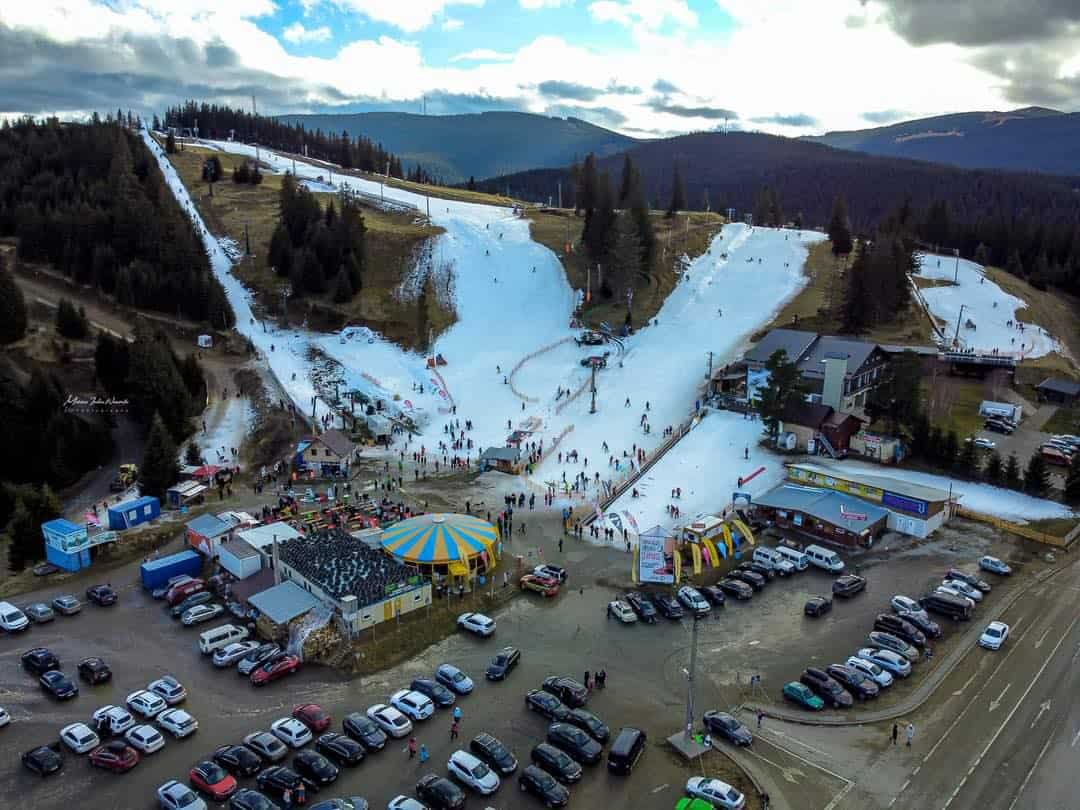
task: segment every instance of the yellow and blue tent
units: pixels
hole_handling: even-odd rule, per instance
[[[486,569],[493,564],[498,537],[497,529],[485,520],[467,515],[444,513],[433,513],[406,519],[386,529],[381,540],[382,548],[401,562],[422,565],[448,565],[460,572],[460,566],[468,566],[473,559],[480,558]]]

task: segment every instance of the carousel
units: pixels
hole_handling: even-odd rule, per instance
[[[468,515],[445,513],[432,513],[406,519],[385,529],[381,541],[383,550],[404,564],[414,566],[437,584],[446,582],[452,585],[469,586],[473,580],[488,573],[496,564],[501,548],[498,529],[487,521]]]

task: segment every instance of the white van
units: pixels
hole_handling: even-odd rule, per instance
[[[0,603],[0,628],[9,633],[20,632],[26,629],[29,625],[29,620],[22,611],[10,603],[5,601]]]
[[[809,560],[814,565],[832,573],[841,573],[844,569],[844,563],[835,552],[816,545],[811,545],[805,548],[805,553]]]
[[[775,550],[780,555],[792,563],[797,571],[803,571],[807,569],[810,561],[806,554],[795,549],[784,546],[778,546]]]
[[[752,560],[776,572],[781,576],[787,576],[795,572],[796,568],[794,563],[782,555],[777,550],[764,546],[760,546],[755,549]]]
[[[209,654],[232,643],[245,640],[249,637],[249,631],[245,628],[230,624],[226,624],[203,632],[199,637],[199,649],[204,654]]]

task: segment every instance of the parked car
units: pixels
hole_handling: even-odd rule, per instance
[[[782,688],[782,696],[786,699],[802,707],[815,711],[819,711],[824,708],[824,703],[822,699],[816,695],[804,684],[800,682],[789,682]]]
[[[93,712],[92,719],[99,734],[122,734],[135,725],[135,718],[122,706],[106,705]]]
[[[190,608],[181,615],[181,623],[185,626],[194,626],[213,619],[225,612],[224,606],[218,604],[201,604]]]
[[[9,602],[4,601],[0,601],[0,630],[7,633],[16,633],[25,631],[30,625],[30,621],[23,612]]]
[[[495,621],[483,614],[474,612],[468,612],[460,615],[457,619],[457,624],[458,628],[482,637],[489,637],[494,634],[496,627]]]
[[[725,577],[716,584],[726,595],[741,601],[752,599],[753,594],[753,588],[742,580],[729,577]]]
[[[294,717],[285,717],[275,720],[271,725],[270,730],[272,734],[292,748],[298,749],[312,741],[313,737],[310,729],[302,722]]]
[[[412,722],[394,707],[384,704],[375,704],[367,709],[367,715],[372,720],[385,732],[392,737],[399,738],[406,736],[412,731]]]
[[[891,650],[869,647],[859,649],[856,654],[856,658],[861,658],[871,662],[895,677],[907,678],[911,673],[911,663],[907,658]]]
[[[1012,572],[1011,567],[1003,561],[996,557],[987,555],[980,558],[979,563],[980,569],[1002,576],[1009,576]]]
[[[142,754],[154,753],[164,747],[165,739],[161,732],[151,725],[147,724],[141,724],[129,729],[125,735],[125,740]]]
[[[147,719],[152,719],[166,709],[167,705],[164,699],[150,691],[142,689],[129,694],[126,699],[126,704],[134,713]]]
[[[982,601],[983,597],[983,592],[978,588],[963,580],[955,579],[945,579],[942,583],[943,587],[956,591],[977,603]]]
[[[596,715],[582,708],[576,708],[569,711],[565,721],[585,731],[599,743],[604,743],[608,740],[610,733],[609,727]]]
[[[62,615],[67,616],[75,615],[81,611],[82,604],[77,598],[69,594],[56,597],[52,601],[52,606],[56,612]]]
[[[989,649],[996,650],[1002,646],[1008,637],[1010,628],[1006,623],[998,621],[993,621],[987,627],[981,635],[978,642],[979,646]]]
[[[855,698],[862,700],[878,697],[881,688],[866,674],[860,670],[849,666],[838,664],[831,664],[826,667],[825,672],[828,676],[838,683]]]
[[[348,736],[364,745],[365,749],[370,752],[378,751],[384,748],[388,738],[386,733],[369,717],[365,714],[360,712],[352,712],[344,717],[342,721],[342,729]]]
[[[296,705],[292,712],[292,717],[301,722],[314,733],[320,733],[329,729],[332,724],[332,716],[319,705],[312,703]]]
[[[644,593],[637,591],[629,591],[624,596],[625,601],[627,602],[641,621],[650,624],[655,623],[657,615],[657,610],[653,603]]]
[[[972,574],[955,568],[950,568],[946,573],[945,578],[962,581],[984,593],[990,592],[992,586],[987,582]]]
[[[532,574],[526,574],[519,579],[519,586],[522,590],[535,592],[545,597],[555,597],[559,592],[560,586],[557,580]]]
[[[588,700],[589,693],[587,688],[579,682],[567,676],[551,676],[542,681],[542,688],[558,698],[562,703],[571,708],[583,707]]]
[[[58,700],[67,700],[77,697],[79,690],[78,685],[62,672],[57,670],[51,670],[42,674],[39,679],[39,683],[46,692]]]
[[[429,678],[417,678],[410,682],[409,689],[427,697],[438,707],[448,707],[454,704],[456,700],[456,696],[447,688],[433,679]]]
[[[716,585],[709,585],[698,588],[699,591],[713,607],[721,607],[725,605],[726,599],[724,592]]]
[[[750,571],[757,573],[764,578],[767,583],[774,579],[777,573],[774,568],[752,559],[743,562],[736,566],[737,570]]]
[[[905,595],[896,594],[890,599],[890,605],[894,612],[898,613],[906,611],[909,612],[921,612],[925,614],[925,611],[917,600]]]
[[[490,795],[498,789],[500,782],[498,775],[485,763],[471,753],[460,749],[455,751],[450,755],[447,765],[450,776],[462,784],[482,795]]]
[[[711,610],[710,604],[694,587],[687,585],[682,585],[677,592],[677,598],[684,608],[689,611],[695,616],[700,618],[708,615]]]
[[[873,626],[875,630],[890,633],[920,649],[926,646],[926,635],[912,624],[896,614],[879,614],[875,620]]]
[[[933,595],[943,595],[951,597],[965,604],[969,611],[974,609],[975,605],[975,600],[968,596],[959,589],[950,587],[943,584],[934,589]]]
[[[236,777],[248,777],[256,775],[262,768],[263,763],[259,755],[245,745],[226,744],[215,749],[212,759]]]
[[[706,730],[711,736],[723,738],[738,746],[749,746],[752,742],[753,737],[750,731],[734,717],[730,714],[716,710],[708,710],[703,717],[703,722]]]
[[[815,596],[808,599],[804,606],[804,615],[812,617],[819,617],[831,611],[833,604],[832,598],[825,596]]]
[[[161,728],[171,733],[177,738],[183,738],[195,733],[198,729],[198,721],[188,712],[182,709],[170,708],[162,712],[157,716],[156,721]]]
[[[210,760],[205,760],[197,763],[189,772],[189,779],[193,787],[199,792],[218,802],[224,801],[236,792],[238,784],[234,776],[230,774],[219,764]]]
[[[298,670],[301,664],[299,657],[288,654],[266,660],[251,671],[250,680],[253,686],[261,686],[291,674]]]
[[[593,764],[598,763],[602,753],[602,746],[582,729],[568,723],[555,722],[548,727],[547,738],[548,742],[565,751],[576,761],[583,764]]]
[[[387,806],[387,810],[431,810],[418,800],[410,796],[398,795],[390,800]]]
[[[263,770],[256,776],[256,783],[259,790],[272,796],[283,797],[285,791],[295,792],[297,788],[304,780],[297,772],[286,766],[274,765]]]
[[[212,662],[215,667],[224,668],[235,664],[261,646],[259,642],[254,640],[247,640],[231,643],[214,651],[212,655]]]
[[[111,670],[103,659],[97,656],[93,656],[82,660],[78,665],[77,670],[80,677],[87,682],[92,685],[106,682],[110,680],[112,676]]]
[[[170,675],[166,675],[148,684],[148,690],[162,698],[168,706],[173,706],[177,705],[185,700],[187,696],[187,690],[176,678]]]
[[[746,583],[755,591],[760,591],[764,589],[767,581],[763,576],[754,571],[736,569],[729,573],[728,578],[737,580]]]
[[[61,662],[54,653],[45,647],[35,647],[23,653],[20,660],[24,669],[33,674],[41,675],[47,672],[61,669]]]
[[[851,656],[845,661],[845,666],[858,671],[870,678],[880,689],[888,687],[893,683],[893,679],[892,675],[877,664],[870,660],[861,658],[856,656]]]
[[[170,615],[175,619],[179,619],[189,610],[197,606],[204,605],[212,601],[214,597],[213,593],[208,590],[205,590],[194,593],[187,597],[177,604],[169,608]]]
[[[566,719],[569,709],[554,695],[544,690],[536,689],[527,693],[525,697],[526,708],[552,720],[562,721]]]
[[[677,620],[682,618],[683,614],[683,609],[676,599],[667,593],[660,593],[653,596],[653,602],[658,612],[665,617],[672,620]]]
[[[432,774],[427,774],[418,781],[415,790],[417,797],[426,805],[435,810],[458,810],[465,806],[466,798],[465,793],[455,784],[447,778]]]
[[[174,607],[178,605],[193,594],[208,590],[205,580],[197,578],[193,578],[175,585],[169,589],[165,596],[165,600],[170,607]]]
[[[483,732],[473,738],[470,742],[468,750],[500,774],[505,775],[513,773],[518,767],[517,759],[503,743],[489,733]]]
[[[474,688],[474,681],[457,667],[448,663],[442,663],[435,672],[435,680],[457,694],[464,695],[471,693]]]
[[[314,750],[306,750],[298,753],[292,760],[292,768],[301,775],[307,785],[314,787],[316,791],[336,781],[340,773],[340,769],[326,757]]]
[[[8,725],[12,722],[11,714],[4,708],[0,706],[0,728],[6,727]]]
[[[83,723],[79,722],[67,725],[60,730],[60,740],[71,750],[77,754],[83,754],[97,747],[100,743],[99,735]]]
[[[207,804],[192,789],[176,780],[171,780],[158,787],[157,792],[159,805],[162,810],[207,810]]]
[[[637,616],[632,609],[629,604],[621,600],[617,599],[608,603],[607,608],[607,617],[616,619],[620,622],[625,624],[637,622]]]
[[[509,673],[520,661],[521,654],[519,649],[515,647],[509,646],[502,649],[494,658],[485,672],[485,677],[489,680],[502,680],[506,678]]]
[[[530,754],[532,762],[551,774],[565,786],[580,781],[583,772],[581,765],[572,758],[564,751],[546,742],[535,745]]]
[[[392,694],[389,699],[390,704],[414,721],[424,720],[432,716],[434,712],[434,704],[432,700],[422,693],[404,689]]]
[[[712,807],[724,810],[742,810],[745,806],[745,799],[744,795],[728,784],[717,778],[697,777],[691,777],[686,784],[686,791],[691,797],[700,798],[708,802]]]
[[[273,763],[282,760],[288,755],[289,749],[281,740],[268,731],[259,731],[246,735],[243,740],[244,745],[253,751],[265,761]]]
[[[140,759],[139,753],[131,746],[122,740],[113,740],[102,745],[92,751],[89,755],[89,762],[92,766],[97,767],[116,773],[124,773],[129,771],[137,765]]]
[[[608,751],[607,764],[608,772],[623,775],[630,775],[645,752],[647,741],[647,734],[642,729],[630,726],[623,726],[615,736]]]
[[[344,734],[333,732],[327,732],[322,734],[316,739],[315,750],[322,754],[338,765],[344,765],[351,766],[356,765],[363,761],[366,755],[364,746],[360,743]]]
[[[180,574],[169,578],[162,587],[156,588],[151,591],[152,598],[156,600],[163,600],[171,588],[182,583],[190,581],[195,578],[190,575],[184,574]]]
[[[99,584],[90,587],[86,591],[86,597],[92,602],[99,606],[110,606],[115,605],[118,600],[118,594],[109,584]]]
[[[832,593],[836,596],[849,598],[866,589],[866,579],[860,576],[853,574],[846,574],[836,579],[832,585]]]
[[[49,605],[43,602],[39,602],[30,605],[23,611],[31,621],[37,624],[42,624],[50,622],[55,619],[55,613]]]
[[[869,644],[882,649],[891,651],[900,655],[912,662],[918,661],[921,657],[919,650],[909,642],[892,633],[875,630],[868,634]]]
[[[911,624],[924,634],[928,638],[939,638],[943,634],[940,625],[936,622],[930,619],[924,609],[917,612],[902,611],[896,614],[897,616]]]
[[[519,778],[519,788],[521,792],[531,794],[537,798],[547,807],[565,807],[569,800],[569,791],[563,786],[549,773],[536,765],[528,765],[522,772]]]
[[[922,598],[919,603],[927,610],[947,616],[955,621],[970,619],[973,605],[972,601],[952,594],[934,592]]]
[[[566,570],[561,566],[550,564],[542,564],[534,567],[533,574],[555,580],[560,584],[565,583],[568,577]]]
[[[824,671],[813,666],[804,670],[800,678],[801,682],[811,688],[826,704],[836,708],[850,708],[853,704],[853,697],[841,685]]]
[[[60,742],[45,745],[38,746],[22,753],[20,758],[25,768],[42,777],[48,776],[59,772],[63,766]]]

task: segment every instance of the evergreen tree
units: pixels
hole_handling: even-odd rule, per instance
[[[837,256],[845,256],[851,253],[853,246],[853,242],[845,199],[842,194],[837,194],[833,202],[832,212],[827,232],[832,245],[832,253]]]
[[[985,243],[980,242],[977,247],[974,254],[974,261],[981,266],[987,266],[990,262],[989,251]]]
[[[80,340],[86,337],[89,332],[89,325],[84,308],[76,308],[72,302],[65,298],[61,298],[58,303],[56,318],[56,327],[59,334],[67,339]]]
[[[929,435],[926,458],[934,464],[943,465],[945,457],[945,436],[940,426],[934,425],[931,429]]]
[[[289,235],[283,223],[279,223],[272,233],[268,251],[268,263],[277,275],[287,278],[291,275],[293,264],[293,249]]]
[[[1025,276],[1024,266],[1020,256],[1019,251],[1014,249],[1010,255],[1006,264],[1005,268],[1007,272],[1016,277],[1021,278]]]
[[[192,404],[186,385],[165,337],[137,327],[135,340],[129,347],[129,368],[124,394],[131,401],[132,416],[143,424],[149,425],[153,416],[158,413],[174,436],[181,437],[187,428],[187,420],[193,410]]]
[[[27,311],[24,297],[12,274],[8,271],[0,268],[0,344],[9,344],[19,340],[24,336],[27,326]]]
[[[1000,454],[996,450],[991,452],[987,460],[984,472],[984,476],[987,482],[994,485],[1001,485],[1004,473],[1002,461]]]
[[[625,291],[632,288],[641,268],[641,246],[635,221],[629,211],[615,215],[611,248],[609,252],[608,271],[605,281],[616,294],[623,295]]]
[[[886,368],[883,379],[870,392],[865,406],[867,415],[873,421],[880,419],[886,419],[888,432],[893,435],[898,435],[904,427],[913,428],[920,413],[920,388],[922,371],[920,358],[913,352],[908,351],[893,359]]]
[[[950,430],[945,434],[943,443],[941,447],[941,463],[943,467],[949,468],[956,464],[959,453],[959,442],[957,434],[955,430]]]
[[[351,284],[347,270],[343,266],[335,279],[334,285],[333,300],[336,303],[346,303],[352,299],[354,293]]]
[[[931,431],[929,419],[921,410],[915,417],[913,421],[912,428],[911,451],[917,457],[925,459],[931,458]]]
[[[314,251],[309,248],[303,248],[297,259],[297,263],[300,269],[300,274],[303,281],[303,290],[308,293],[320,293],[326,290],[326,281],[322,265]]]
[[[1066,502],[1074,506],[1080,505],[1080,453],[1075,453],[1071,461],[1067,472],[1064,491],[1064,498]]]
[[[953,228],[948,203],[943,200],[937,200],[930,205],[927,211],[926,218],[922,228],[923,237],[933,245],[940,247],[946,246],[952,243]]]
[[[41,530],[41,524],[61,516],[60,501],[47,484],[39,487],[35,486],[20,488],[11,520],[7,532],[11,540],[9,550],[9,568],[14,572],[23,570],[27,564],[44,558],[44,542]]]
[[[472,191],[476,191],[477,185],[474,176],[470,175],[467,185],[467,190]]]
[[[685,210],[687,206],[687,196],[685,179],[681,168],[677,160],[673,166],[671,199],[667,211],[668,216],[672,217],[679,211]]]
[[[431,281],[430,276],[427,276],[422,285],[416,300],[416,332],[418,345],[426,352],[429,348],[429,333],[428,296]]]
[[[873,303],[873,292],[870,277],[871,273],[869,251],[865,243],[858,253],[847,275],[847,280],[841,314],[844,331],[853,334],[858,334],[867,330],[871,325],[874,308]],[[836,248],[836,241],[834,244],[834,253]]]
[[[758,406],[766,434],[774,442],[779,433],[779,427],[785,408],[797,395],[800,389],[800,377],[796,363],[788,360],[786,353],[780,348],[766,360],[765,368],[769,375],[768,385],[759,389],[759,401]]]
[[[974,478],[979,478],[980,467],[978,450],[972,441],[966,441],[962,443],[959,455],[956,462],[956,472],[963,477]]]
[[[139,475],[140,487],[144,494],[162,498],[167,488],[175,483],[179,475],[176,445],[169,430],[160,414],[155,413],[145,447]]]
[[[637,193],[640,181],[629,153],[625,153],[621,174],[617,205],[618,208],[623,209],[629,207],[632,196]]]
[[[1021,469],[1015,453],[1011,453],[1006,461],[1003,477],[1003,483],[1005,487],[1016,490],[1020,489],[1022,482]]]
[[[1049,471],[1045,460],[1039,451],[1035,451],[1030,458],[1024,474],[1023,487],[1026,493],[1036,496],[1041,497],[1046,495],[1050,487]]]
[[[203,462],[202,459],[202,452],[199,446],[194,440],[187,444],[185,451],[185,464],[192,466],[201,466]]]
[[[165,148],[167,154],[173,154],[177,151],[176,148],[176,140],[174,135],[172,131],[170,130],[166,138],[166,144]]]

